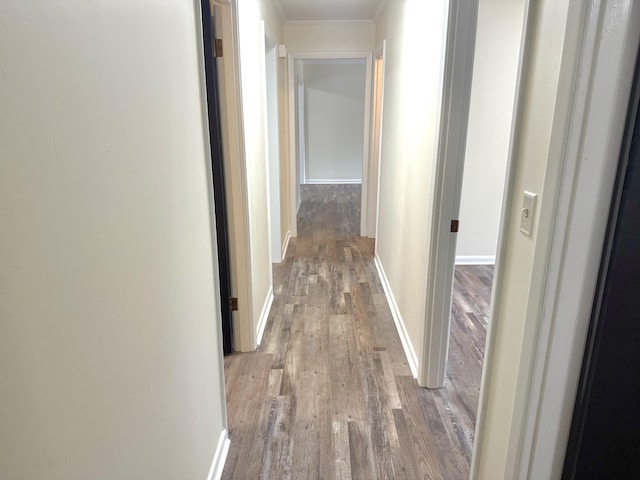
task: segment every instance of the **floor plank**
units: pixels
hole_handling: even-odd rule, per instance
[[[285,260],[274,268],[274,300],[260,348],[253,354],[234,354],[224,360],[231,445],[223,474],[224,479],[375,479],[379,478],[463,480],[468,476],[478,398],[493,269],[485,266],[456,267],[449,358],[445,389],[422,390],[413,379],[373,261],[374,240],[359,237],[360,185],[303,185],[297,238],[292,239]]]

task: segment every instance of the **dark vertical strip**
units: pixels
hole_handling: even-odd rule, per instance
[[[214,54],[214,45],[215,37],[213,17],[209,0],[201,0],[206,85],[212,167],[217,239],[222,321],[223,347],[225,356],[233,352],[233,333],[230,303],[230,276],[227,213],[225,192],[223,158],[217,76],[216,60]]]

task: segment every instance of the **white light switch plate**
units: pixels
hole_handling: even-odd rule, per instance
[[[535,206],[537,194],[525,191],[523,197],[523,204],[521,214],[521,220],[520,231],[525,234],[530,236],[532,232],[532,228],[535,211]]]

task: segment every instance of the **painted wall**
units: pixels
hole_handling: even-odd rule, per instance
[[[378,21],[376,46],[386,39],[384,110],[379,187],[379,212],[378,237],[376,242],[377,256],[407,332],[411,360],[414,364],[422,358],[425,315],[425,302],[433,190],[433,180],[439,128],[445,33],[447,22],[446,0],[436,1],[409,0],[388,2]]]
[[[514,207],[510,209],[501,248],[501,270],[493,281],[501,286],[493,301],[492,318],[496,328],[493,346],[493,360],[483,373],[483,388],[488,388],[483,434],[476,439],[481,448],[475,453],[479,464],[478,478],[511,478],[515,465],[508,463],[509,450],[517,447],[517,442],[509,436],[521,427],[522,419],[515,414],[527,400],[516,396],[519,383],[527,380],[517,376],[522,362],[529,363],[533,352],[523,348],[523,340],[538,333],[530,329],[539,319],[540,298],[546,276],[537,266],[535,257],[548,255],[557,192],[555,186],[561,174],[556,167],[563,153],[556,143],[564,134],[570,91],[560,91],[562,86],[567,87],[567,79],[561,76],[562,61],[574,61],[578,51],[577,40],[567,36],[568,26],[580,18],[576,12],[570,12],[572,1],[545,0],[538,4],[531,36],[532,50],[523,82],[525,86],[521,131],[518,138],[519,146],[515,162],[513,195],[509,202]],[[521,196],[525,189],[539,194],[532,237],[519,232]],[[551,186],[546,192],[545,185]]]
[[[497,246],[512,119],[519,53],[523,21],[524,0],[480,0],[468,131],[460,213],[461,229],[458,235],[456,254],[458,263],[494,263]]]
[[[305,95],[306,149],[305,155],[307,183],[360,182],[362,178],[363,145],[364,139],[364,93],[366,70],[365,61],[354,62],[329,63],[304,63]]]
[[[3,390],[0,399],[0,474],[1,478],[100,479],[127,478],[206,479],[225,423],[215,241],[210,208],[210,173],[206,119],[203,104],[200,21],[195,2],[92,2],[4,1],[0,7],[3,26],[0,30],[0,132],[0,219],[0,376]]]
[[[376,28],[374,23],[359,23],[341,22],[337,23],[325,22],[287,22],[284,27],[284,40],[290,52],[367,52],[373,50]]]

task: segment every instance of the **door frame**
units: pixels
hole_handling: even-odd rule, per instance
[[[375,198],[371,198],[372,193],[371,176],[368,187],[368,197],[369,204],[367,208],[367,232],[373,235],[373,238],[378,238],[378,223],[380,188],[380,169],[382,153],[382,134],[384,126],[384,108],[385,86],[386,62],[386,39],[383,39],[379,47],[374,51],[372,69],[372,118],[371,127],[370,171],[375,173]],[[375,65],[380,61],[382,65],[380,76],[375,72]],[[377,90],[380,89],[380,99],[377,98]],[[376,210],[372,212],[372,207]]]
[[[528,295],[524,340],[517,363],[517,382],[513,414],[503,420],[508,426],[509,445],[505,460],[504,477],[517,479],[540,478],[560,478],[583,356],[584,348],[606,230],[610,203],[614,184],[640,34],[640,5],[617,0],[598,0],[587,5],[579,0],[570,0],[568,22],[549,154],[555,159],[548,163],[542,190],[547,197],[537,230],[532,287]],[[492,447],[483,442],[488,406],[495,398],[490,397],[492,380],[497,366],[493,353],[499,323],[507,320],[496,316],[497,306],[506,298],[499,267],[506,259],[510,217],[515,180],[515,161],[526,98],[526,71],[532,52],[532,41],[537,18],[537,3],[526,0],[524,38],[521,53],[505,195],[490,319],[477,418],[470,479],[477,479],[481,461]],[[600,35],[603,23],[607,23],[607,35]]]
[[[281,263],[283,256],[283,249],[281,209],[282,200],[280,174],[280,136],[278,83],[279,79],[278,70],[278,42],[263,20],[259,23],[264,41],[264,76],[265,82],[263,94],[266,132],[265,132],[267,160],[269,205],[268,225],[269,231],[271,263]],[[275,94],[275,103],[271,106],[269,100],[271,92]],[[275,88],[274,92],[269,91]]]
[[[431,186],[434,193],[432,210],[433,227],[431,232],[427,278],[426,309],[423,343],[423,355],[418,375],[419,385],[429,388],[443,388],[445,379],[450,330],[456,242],[457,238],[452,223],[459,215],[467,134],[478,10],[478,0],[451,0],[449,5],[448,24],[446,40],[440,132],[434,178]]]
[[[201,14],[203,41],[204,63],[209,138],[211,158],[212,184],[214,200],[215,222],[218,258],[220,306],[221,311],[223,351],[226,356],[234,352],[234,334],[232,313],[230,304],[231,292],[231,262],[229,246],[228,225],[228,205],[226,200],[224,156],[222,145],[222,117],[220,105],[220,96],[217,64],[213,45],[216,34],[214,12],[210,0],[201,1]]]
[[[229,211],[229,242],[230,246],[231,294],[238,299],[238,310],[233,313],[235,350],[245,352],[255,350],[256,334],[253,324],[252,278],[249,231],[249,211],[246,160],[243,138],[244,134],[238,46],[238,21],[237,0],[210,0],[214,5],[217,37],[223,40],[224,57],[218,57],[220,101],[225,177],[227,188],[226,198]]]
[[[566,449],[604,245],[621,149],[623,141],[640,37],[640,4],[614,0],[601,0],[587,3],[575,2],[570,7],[570,28],[578,32],[581,49],[574,65],[568,60],[561,75],[561,87],[572,101],[567,101],[567,119],[553,120],[558,150],[564,152],[564,158],[553,174],[546,176],[558,193],[554,209],[550,252],[535,252],[545,276],[539,303],[533,307],[535,330],[524,345],[523,352],[532,351],[531,361],[524,357],[521,361],[524,380],[514,416],[510,446],[514,478],[561,478]],[[548,190],[546,177],[544,191]]]
[[[625,309],[625,314],[620,315],[620,299],[629,295],[637,287],[640,280],[636,279],[620,281],[626,276],[620,267],[640,266],[634,250],[624,247],[628,234],[635,240],[640,232],[637,228],[629,232],[630,222],[637,223],[633,208],[640,196],[640,118],[638,111],[640,96],[640,55],[638,55],[634,82],[628,108],[626,128],[618,166],[596,292],[593,304],[582,366],[563,471],[563,478],[577,479],[580,461],[590,454],[584,450],[585,440],[593,445],[600,436],[599,431],[596,435],[589,427],[601,414],[607,415],[606,411],[621,407],[621,403],[629,404],[629,390],[617,390],[615,396],[608,388],[611,383],[611,376],[602,377],[602,373],[610,373],[612,369],[604,367],[611,359],[612,348],[624,347],[619,342],[626,343],[625,353],[629,354],[629,347],[637,345],[637,335],[625,338],[623,331],[637,320],[637,309],[633,306],[633,313]],[[620,433],[620,428],[636,427],[626,411],[624,427],[618,423],[610,424],[623,443],[629,444],[628,431]],[[623,386],[627,386],[635,370],[620,372],[623,379]],[[598,384],[602,387],[602,379],[608,384],[602,390],[607,400],[599,397]],[[609,463],[618,460],[603,452]],[[602,406],[603,401],[614,404]],[[623,472],[618,470],[618,479]],[[594,402],[600,402],[601,409]],[[632,465],[626,464],[627,471]],[[620,383],[620,379],[616,377],[616,383]],[[617,417],[619,423],[622,412]]]
[[[290,207],[290,228],[292,237],[297,236],[297,184],[298,180],[297,169],[298,160],[296,146],[297,131],[296,116],[297,100],[296,92],[297,86],[295,74],[295,60],[331,60],[352,59],[365,61],[365,91],[364,130],[362,164],[361,226],[361,236],[370,236],[366,220],[368,203],[368,176],[370,161],[369,149],[370,145],[371,103],[372,52],[288,52],[288,104],[289,116],[289,156],[290,198],[292,199]]]

